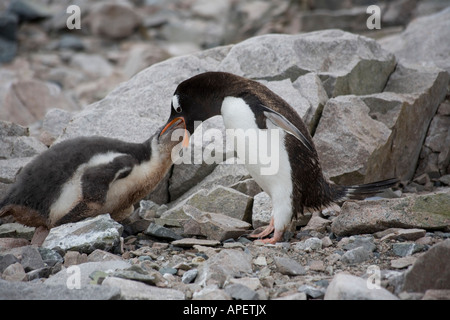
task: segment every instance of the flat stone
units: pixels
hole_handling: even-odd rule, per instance
[[[65,251],[72,250],[86,253],[90,253],[97,249],[101,249],[106,251],[110,250],[119,244],[119,239],[123,229],[122,225],[111,219],[109,214],[105,214],[78,222],[65,224],[51,229],[49,234],[42,245],[45,248],[53,249],[58,247]]]
[[[169,240],[179,240],[183,238],[183,237],[171,230],[162,226],[158,225],[154,223],[151,223],[148,227],[144,233],[145,234],[159,238]]]
[[[278,271],[283,274],[293,276],[306,274],[306,271],[303,266],[302,266],[296,261],[290,258],[274,257],[274,260]]]
[[[428,194],[412,195],[403,198],[345,202],[342,208],[341,213],[337,218],[333,220],[331,227],[332,232],[340,236],[355,234],[372,233],[395,227],[406,228],[435,229],[446,229],[450,228],[450,217],[448,208],[450,208],[450,188],[443,188],[437,192]]]
[[[407,267],[413,264],[417,259],[416,257],[411,256],[408,256],[400,258],[393,260],[391,260],[391,267],[397,269],[402,269]]]
[[[102,283],[102,287],[113,288],[120,288],[120,298],[124,300],[185,300],[185,295],[181,291],[173,289],[165,288],[161,288],[144,284],[140,282],[114,277],[107,277]]]
[[[192,218],[182,223],[184,230],[184,235],[189,236],[203,236],[208,239],[222,241],[229,239],[237,239],[247,231],[251,226],[249,223],[223,214],[218,213],[204,212],[190,205],[185,205],[183,208],[185,214]]]
[[[220,241],[214,240],[201,239],[191,238],[183,238],[183,239],[172,241],[172,245],[176,246],[185,247],[193,247],[194,245],[211,246],[216,246],[220,244]]]
[[[347,264],[358,264],[365,261],[369,260],[373,255],[371,251],[368,250],[363,247],[358,247],[354,249],[352,249],[344,253],[341,258],[341,261]]]
[[[116,300],[120,298],[120,288],[110,288],[93,285],[86,286],[81,290],[68,288],[66,284],[56,285],[47,285],[39,283],[21,282],[22,283],[6,281],[0,279],[0,299],[3,300]]]
[[[367,281],[359,277],[342,273],[340,273],[334,276],[325,293],[324,300],[398,300],[398,298],[384,288],[374,289],[370,289],[367,284]]]

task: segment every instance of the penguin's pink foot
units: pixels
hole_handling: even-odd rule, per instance
[[[31,240],[31,244],[34,245],[41,246],[44,241],[49,233],[49,229],[45,227],[41,226],[40,226],[35,229],[35,232]]]
[[[269,225],[261,232],[257,234],[250,234],[249,237],[254,238],[259,238],[257,239],[263,238],[271,234],[274,230],[274,220],[275,219],[271,218]]]
[[[255,241],[261,241],[266,244],[274,244],[278,242],[281,242],[283,237],[283,232],[277,231],[276,232],[275,230],[274,235],[272,238],[264,239],[259,239]]]

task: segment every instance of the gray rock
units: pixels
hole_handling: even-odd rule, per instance
[[[23,125],[28,125],[43,119],[47,111],[55,106],[67,110],[77,110],[78,108],[61,90],[61,88],[55,84],[48,82],[33,79],[13,82],[8,88],[5,94],[2,107],[0,110],[0,117],[9,121]]]
[[[0,299],[3,300],[117,300],[120,296],[120,288],[110,288],[93,285],[84,286],[82,290],[76,289],[69,289],[65,284],[57,285],[48,285],[30,282],[23,282],[21,283],[6,281],[0,279]]]
[[[450,9],[447,8],[438,13],[418,18],[412,21],[402,33],[379,40],[379,42],[384,49],[394,53],[401,62],[407,61],[429,66],[437,66],[450,72],[450,65],[448,57],[450,39],[448,33],[444,31],[450,28]],[[435,31],[431,34],[426,30],[433,30]]]
[[[398,298],[384,288],[370,289],[367,283],[368,280],[365,280],[361,278],[347,274],[339,273],[333,277],[333,279],[327,289],[323,300],[398,300]]]
[[[250,221],[253,198],[250,197],[233,189],[221,186],[217,186],[210,190],[202,189],[190,196],[183,204],[189,205],[205,212],[218,213],[229,216],[233,218],[245,221]],[[177,211],[184,210],[179,204]],[[167,212],[162,217],[167,217],[171,214]]]
[[[11,264],[5,268],[2,274],[2,279],[7,280],[13,282],[25,281],[27,279],[27,275],[24,268],[23,267],[19,262],[14,262],[16,263]]]
[[[224,249],[214,255],[200,265],[198,269],[198,274],[195,283],[199,284],[203,286],[216,283],[220,286],[224,283],[227,277],[241,277],[252,272],[252,256],[239,249]]]
[[[259,298],[258,293],[244,285],[240,284],[233,284],[226,286],[224,290],[229,295],[235,300],[259,300]]]
[[[202,290],[194,292],[193,296],[193,300],[232,300],[232,298],[224,291],[226,290],[219,289],[217,285],[209,285],[202,289]]]
[[[325,106],[320,121],[313,139],[321,160],[321,164],[325,173],[330,179],[339,184],[355,184],[362,183],[367,169],[367,161],[378,145],[384,143],[388,138],[390,134],[389,128],[382,123],[372,119],[369,115],[370,109],[359,97],[353,96],[342,96],[328,100]]]
[[[383,50],[374,40],[337,30],[326,30],[293,36],[285,35],[266,35],[252,38],[233,46],[226,58],[221,63],[220,70],[226,71],[247,77],[268,80],[280,80],[288,78],[294,81],[300,76],[310,72],[316,72],[321,79],[327,92],[330,97],[348,94],[367,94],[381,91],[395,66],[395,59],[393,55]],[[369,72],[373,77],[360,77]],[[379,70],[375,74],[372,70]]]
[[[365,261],[369,260],[373,255],[370,251],[361,246],[354,249],[352,249],[344,253],[341,258],[341,261],[347,264],[358,264]]]
[[[248,179],[241,181],[234,184],[229,187],[239,192],[243,193],[251,197],[255,198],[256,195],[262,192],[262,190],[260,186],[256,183],[254,179]],[[254,202],[253,207],[256,206]],[[450,174],[449,177],[450,179]],[[450,185],[450,180],[449,183]]]
[[[261,192],[254,196],[254,200],[252,210],[252,225],[254,229],[256,229],[262,226],[265,226],[269,224],[272,214],[272,202],[270,196],[265,192]]]
[[[171,230],[162,226],[158,225],[154,223],[151,223],[148,227],[146,231],[144,233],[148,235],[163,239],[170,240],[179,240],[183,238],[183,237]]]
[[[308,296],[314,299],[316,299],[320,298],[324,296],[326,291],[326,288],[320,287],[322,288],[318,288],[310,285],[301,285],[298,289],[299,292],[303,292],[304,293]]]
[[[190,217],[187,221],[182,223],[184,229],[183,234],[187,236],[204,236],[208,239],[223,241],[231,238],[236,239],[246,232],[251,226],[250,224],[239,219],[232,218],[232,217],[217,213],[203,212],[194,207],[187,205],[183,206],[184,213]]]
[[[0,255],[0,274],[9,266],[13,264],[18,262],[20,263],[19,259],[17,258],[12,254],[8,253],[9,254],[4,254]]]
[[[220,244],[220,241],[214,240],[201,239],[191,238],[183,238],[183,239],[172,241],[172,245],[182,247],[192,247],[196,245],[207,246],[216,246]]]
[[[300,250],[308,252],[315,251],[322,249],[322,242],[319,238],[313,237],[296,243],[294,248],[297,250]]]
[[[90,29],[93,34],[111,39],[119,39],[131,36],[136,29],[141,25],[141,18],[140,16],[129,2],[111,3],[103,1],[103,2],[92,5],[90,9],[89,15],[86,19]]]
[[[198,274],[198,270],[195,268],[187,271],[183,274],[182,279],[181,279],[183,283],[188,284],[193,282],[197,276]]]
[[[64,268],[44,281],[44,284],[49,285],[63,285],[67,287],[78,287],[83,290],[83,289],[91,286],[92,279],[90,275],[97,271],[101,271],[107,273],[111,273],[117,270],[126,269],[131,266],[129,262],[123,261],[103,261],[101,262],[88,262],[72,266],[68,268]]]
[[[346,250],[350,250],[355,249],[359,247],[363,247],[366,251],[373,252],[376,248],[376,246],[374,242],[374,238],[371,236],[350,236],[349,239],[348,243],[342,247]]]
[[[392,199],[386,199],[370,201],[345,202],[342,207],[341,214],[332,222],[331,229],[333,233],[342,236],[354,234],[371,233],[383,230],[388,228],[401,227],[401,228],[446,229],[450,228],[450,219],[448,215],[450,204],[450,189],[444,188],[438,192],[427,194],[409,196],[404,198]],[[386,216],[386,212],[391,213]]]
[[[293,276],[306,274],[306,271],[303,266],[302,266],[296,261],[290,258],[276,257],[274,257],[274,261],[276,265],[278,272],[282,273],[283,274]]]
[[[400,99],[407,102],[402,104],[396,121],[388,138],[379,146],[371,154],[368,160],[365,181],[372,181],[397,177],[403,180],[410,180],[413,176],[416,169],[422,145],[432,118],[447,92],[447,85],[449,78],[448,73],[441,69],[430,68],[414,65],[399,65],[389,80],[384,91],[398,93]]]
[[[65,251],[72,250],[88,253],[92,252],[96,249],[100,249],[108,251],[115,247],[119,244],[119,240],[123,227],[121,225],[110,218],[109,214],[105,214],[78,222],[65,224],[51,229],[49,234],[42,245],[42,247],[52,249],[59,247],[61,249]]]
[[[34,158],[30,157],[26,157],[28,158],[22,158],[10,159],[6,160],[0,159],[0,181],[1,183],[10,184],[14,182],[17,175],[20,170],[30,162]]]
[[[110,289],[120,289],[120,299],[127,300],[184,300],[185,298],[184,293],[178,290],[166,288],[161,288],[144,284],[140,282],[114,277],[107,277],[102,283],[102,287]]]
[[[24,238],[30,241],[34,234],[35,228],[33,227],[28,227],[18,223],[6,223],[1,225],[0,226],[0,238],[8,237],[17,238]]]
[[[450,261],[450,238],[437,244],[432,247],[425,253],[418,258],[411,268],[406,272],[403,290],[410,292],[424,292],[429,289],[448,289],[450,281],[450,270],[448,267],[448,261]]]

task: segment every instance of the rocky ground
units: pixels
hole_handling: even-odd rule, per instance
[[[231,164],[234,154],[224,149],[220,161],[209,164],[214,156],[205,151],[211,141],[198,130],[187,153],[195,163],[176,165],[152,194],[138,204],[133,215],[120,225],[106,215],[52,229],[42,247],[28,245],[35,229],[24,227],[7,218],[0,221],[0,297],[7,299],[413,299],[450,299],[450,150],[449,47],[450,12],[445,1],[397,1],[382,3],[382,30],[368,32],[365,1],[346,1],[339,5],[321,1],[280,2],[275,8],[269,1],[220,1],[220,5],[209,1],[132,1],[115,4],[81,1],[82,30],[68,32],[66,25],[68,3],[44,1],[6,1],[0,9],[9,8],[1,17],[0,43],[2,64],[0,71],[0,195],[9,187],[21,167],[54,143],[81,135],[101,135],[129,141],[142,141],[164,124],[169,114],[171,95],[179,82],[198,73],[213,70],[227,71],[261,81],[295,107],[312,132],[325,173],[335,183],[354,184],[395,177],[402,181],[398,188],[364,201],[346,202],[294,222],[285,242],[270,246],[247,240],[246,235],[269,222],[271,206],[269,197],[259,188],[242,165]],[[202,124],[203,133],[212,128],[225,129],[219,117]],[[112,21],[118,9],[121,19],[107,28],[100,21]],[[332,27],[346,30],[313,31]]]

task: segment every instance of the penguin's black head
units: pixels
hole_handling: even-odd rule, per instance
[[[228,73],[220,72],[206,72],[185,80],[179,84],[172,98],[171,105],[171,113],[166,125],[161,132],[162,133],[173,124],[176,120],[181,120],[185,123],[185,128],[189,134],[193,133],[197,125],[206,120],[221,113],[220,111],[223,99],[232,92],[233,84],[238,77]],[[183,146],[188,146],[188,142],[187,132],[183,141]]]

